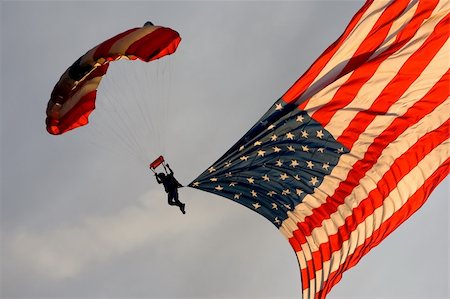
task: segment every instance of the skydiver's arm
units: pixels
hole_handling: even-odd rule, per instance
[[[170,167],[168,163],[167,165],[166,165],[169,170],[171,175],[175,174],[174,173],[172,169]]]
[[[157,175],[156,173],[155,176],[155,177],[159,185],[160,184],[162,183],[162,182],[158,176]]]

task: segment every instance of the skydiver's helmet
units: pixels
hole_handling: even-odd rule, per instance
[[[165,179],[166,175],[164,173],[160,173],[156,176],[158,176],[158,178],[163,179],[161,180]]]
[[[154,26],[154,24],[152,22],[148,21],[144,24],[144,28],[146,26]]]

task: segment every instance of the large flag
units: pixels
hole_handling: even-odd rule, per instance
[[[229,151],[190,184],[190,186],[226,197],[255,211],[270,220],[289,241],[297,255],[301,271],[303,298],[324,298],[341,278],[343,272],[357,264],[359,260],[420,208],[432,191],[449,174],[449,115],[450,21],[449,16],[450,4],[449,0],[406,0],[384,1],[367,1],[355,15],[341,37],[324,52],[307,71]]]

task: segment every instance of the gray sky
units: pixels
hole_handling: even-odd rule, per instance
[[[300,275],[295,255],[289,244],[271,223],[255,213],[226,199],[187,188],[181,190],[181,199],[187,203],[187,215],[167,205],[164,191],[154,181],[144,164],[121,150],[115,155],[118,140],[96,126],[110,114],[98,112],[91,117],[92,125],[59,137],[50,136],[44,129],[45,109],[52,88],[63,72],[73,61],[95,44],[129,28],[141,26],[147,20],[178,30],[183,39],[176,54],[165,62],[155,64],[153,91],[141,93],[155,103],[151,111],[154,122],[161,121],[150,132],[148,155],[152,158],[161,152],[167,156],[180,181],[187,184],[226,151],[296,80],[342,32],[363,1],[215,2],[113,2],[1,1],[1,298],[300,298]],[[448,200],[450,183],[448,177],[434,192],[422,208],[343,277],[342,281],[330,293],[329,298],[448,298],[449,266]],[[98,99],[115,92],[128,99],[134,92],[129,80],[141,75],[118,63],[102,83]],[[163,105],[157,99],[166,99]]]

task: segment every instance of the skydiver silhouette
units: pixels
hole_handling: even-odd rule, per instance
[[[178,188],[183,187],[176,179],[174,176],[174,173],[168,164],[167,163],[167,167],[169,171],[169,173],[168,174],[160,173],[156,174],[155,172],[155,177],[158,183],[159,184],[163,184],[164,186],[165,191],[168,195],[168,204],[170,205],[174,205],[178,206],[183,214],[185,214],[185,204],[180,201],[179,202]]]

